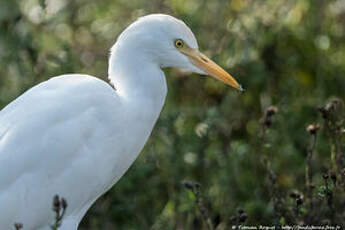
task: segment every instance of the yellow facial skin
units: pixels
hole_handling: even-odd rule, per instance
[[[228,73],[218,65],[206,56],[196,49],[191,48],[180,39],[176,39],[175,42],[175,46],[180,52],[188,57],[194,65],[209,75],[221,81],[230,86],[235,88],[240,91],[244,91],[240,84]]]

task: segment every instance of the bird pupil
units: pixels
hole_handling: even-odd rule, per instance
[[[183,42],[181,40],[177,40],[176,43],[176,47],[180,48],[183,47]]]

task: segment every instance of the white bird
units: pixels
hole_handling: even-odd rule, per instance
[[[191,30],[181,21],[171,16],[159,14],[155,14],[142,17],[127,27],[118,38],[111,50],[108,73],[111,85],[92,76],[81,74],[71,74],[54,77],[30,89],[0,111],[0,230],[13,229],[13,223],[22,223],[25,230],[48,230],[54,221],[54,214],[51,210],[51,200],[56,193],[68,201],[68,207],[60,229],[65,230],[77,229],[80,221],[93,203],[119,180],[136,158],[147,141],[163,106],[167,92],[166,80],[162,68],[167,67],[174,67],[202,74],[208,74],[241,91],[241,86],[226,72],[203,54],[198,51],[198,44]]]

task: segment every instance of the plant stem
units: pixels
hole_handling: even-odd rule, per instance
[[[317,135],[316,133],[312,135],[311,134],[310,148],[309,146],[308,151],[306,163],[305,173],[306,187],[309,200],[310,208],[312,208],[313,207],[312,196],[312,158],[315,147],[316,145]]]

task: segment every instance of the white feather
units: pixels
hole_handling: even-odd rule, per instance
[[[142,18],[126,29],[112,49],[109,67],[109,78],[116,88],[116,92],[109,84],[91,76],[78,74],[55,77],[32,88],[3,109],[0,114],[0,230],[11,229],[15,222],[23,223],[25,230],[48,230],[54,219],[54,214],[51,210],[52,197],[57,194],[67,199],[68,206],[61,230],[76,229],[80,221],[94,201],[111,187],[123,175],[139,154],[147,140],[163,106],[167,90],[164,75],[160,67],[169,66],[185,68],[195,70],[188,60],[173,47],[175,38],[183,38],[192,47],[197,47],[196,40],[188,27],[182,22],[170,16],[162,15],[151,15]]]

